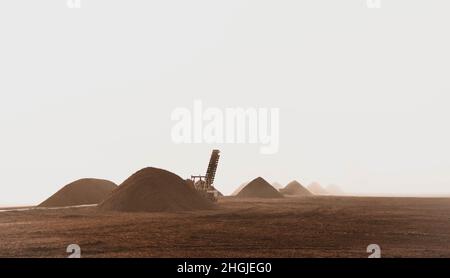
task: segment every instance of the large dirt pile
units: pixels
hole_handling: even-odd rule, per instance
[[[308,186],[308,190],[315,195],[329,195],[329,192],[318,183],[317,182],[313,182]]]
[[[292,181],[285,187],[280,190],[281,193],[285,195],[302,196],[312,196],[312,193],[308,190],[302,185],[298,182],[296,181]]]
[[[265,180],[263,178],[259,177],[258,177],[246,185],[237,195],[237,197],[242,198],[283,198],[283,195]]]
[[[97,179],[80,179],[65,186],[60,190],[39,205],[39,207],[60,207],[84,205],[97,204],[101,202],[106,199],[117,186],[117,185],[112,182],[107,180]]]
[[[144,168],[131,176],[112,193],[99,207],[102,210],[107,210],[131,212],[154,212],[177,211],[199,210],[208,209],[214,206],[212,202],[203,197],[184,180],[175,174],[165,170],[154,168]]]

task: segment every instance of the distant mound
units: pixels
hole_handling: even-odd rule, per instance
[[[346,194],[339,186],[332,184],[326,187],[326,192],[327,190],[328,194],[338,196],[346,195]]]
[[[322,187],[319,183],[315,182],[312,182],[308,187],[308,189],[312,194],[317,195],[329,195],[328,191]]]
[[[272,186],[279,191],[284,187],[280,184],[281,183],[275,182],[271,184],[273,185]]]
[[[202,210],[213,207],[212,202],[203,197],[184,180],[175,174],[165,170],[154,168],[144,168],[131,176],[112,193],[99,207],[102,210],[108,210],[130,212],[154,212],[177,211]]]
[[[235,196],[238,195],[241,190],[248,184],[250,183],[248,182],[246,182],[242,184],[231,194],[231,196]]]
[[[37,206],[40,207],[60,207],[84,205],[95,204],[101,203],[118,186],[111,181],[99,179],[80,179],[65,186],[49,198]]]
[[[258,177],[245,186],[237,195],[237,197],[242,198],[283,198],[283,195],[278,191],[264,179],[260,177]]]
[[[281,189],[280,192],[285,195],[302,196],[312,196],[312,193],[309,191],[302,185],[299,182],[295,181],[291,181],[286,187]]]

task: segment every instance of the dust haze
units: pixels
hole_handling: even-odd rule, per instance
[[[450,211],[450,132],[448,128],[450,97],[450,39],[448,34],[450,1],[401,0],[383,1],[380,7],[368,5],[366,0],[342,1],[323,0],[313,1],[237,1],[175,0],[161,1],[81,0],[79,6],[62,1],[16,0],[0,2],[0,239],[0,257],[65,257],[68,244],[79,244],[85,257],[367,257],[366,246],[379,243],[385,257],[449,257],[450,229],[448,218]],[[227,111],[251,111],[254,119],[239,125],[223,120]],[[193,118],[180,128],[187,136],[174,139],[178,110]],[[228,141],[227,134],[237,135]]]

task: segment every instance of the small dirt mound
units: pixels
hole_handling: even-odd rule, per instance
[[[283,198],[283,195],[265,180],[262,178],[260,176],[245,186],[237,195],[237,197],[242,198]]]
[[[130,212],[161,212],[180,211],[199,210],[208,209],[213,207],[213,203],[203,197],[186,181],[175,174],[165,170],[154,168],[144,168],[131,176],[112,193],[99,207],[102,210],[106,210]]]
[[[116,184],[112,182],[107,180],[97,179],[92,179],[88,178],[78,180],[67,185],[39,205],[38,207],[60,207],[84,205],[97,204],[101,202],[106,199],[117,186]]]
[[[274,182],[273,181],[272,186],[279,191],[282,189],[283,189],[283,187],[280,183],[276,182]]]
[[[235,196],[238,195],[241,190],[248,184],[250,183],[248,182],[246,182],[242,184],[231,194],[231,196]]]
[[[322,187],[319,183],[315,182],[313,182],[308,186],[308,190],[315,195],[329,195],[329,194],[326,189]]]
[[[285,195],[300,196],[312,196],[312,193],[309,191],[302,185],[299,182],[295,181],[291,181],[287,186],[280,190],[281,193]]]

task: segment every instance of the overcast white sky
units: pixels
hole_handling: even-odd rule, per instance
[[[183,177],[204,172],[213,146],[202,144],[173,144],[169,133],[173,125],[170,116],[175,107],[192,107],[194,99],[200,99],[207,107],[280,107],[280,152],[275,155],[260,155],[258,145],[221,145],[222,157],[216,180],[217,187],[225,193],[230,193],[243,182],[261,176],[284,184],[295,178],[306,185],[315,180],[324,185],[338,184],[347,192],[362,194],[450,194],[450,132],[448,127],[450,96],[450,0],[382,0],[382,9],[367,9],[366,0],[216,1],[81,0],[82,9],[68,9],[65,0],[17,0],[0,2],[0,205],[37,204],[67,183],[82,177],[106,178],[118,183],[140,168],[151,166],[169,169]]]

